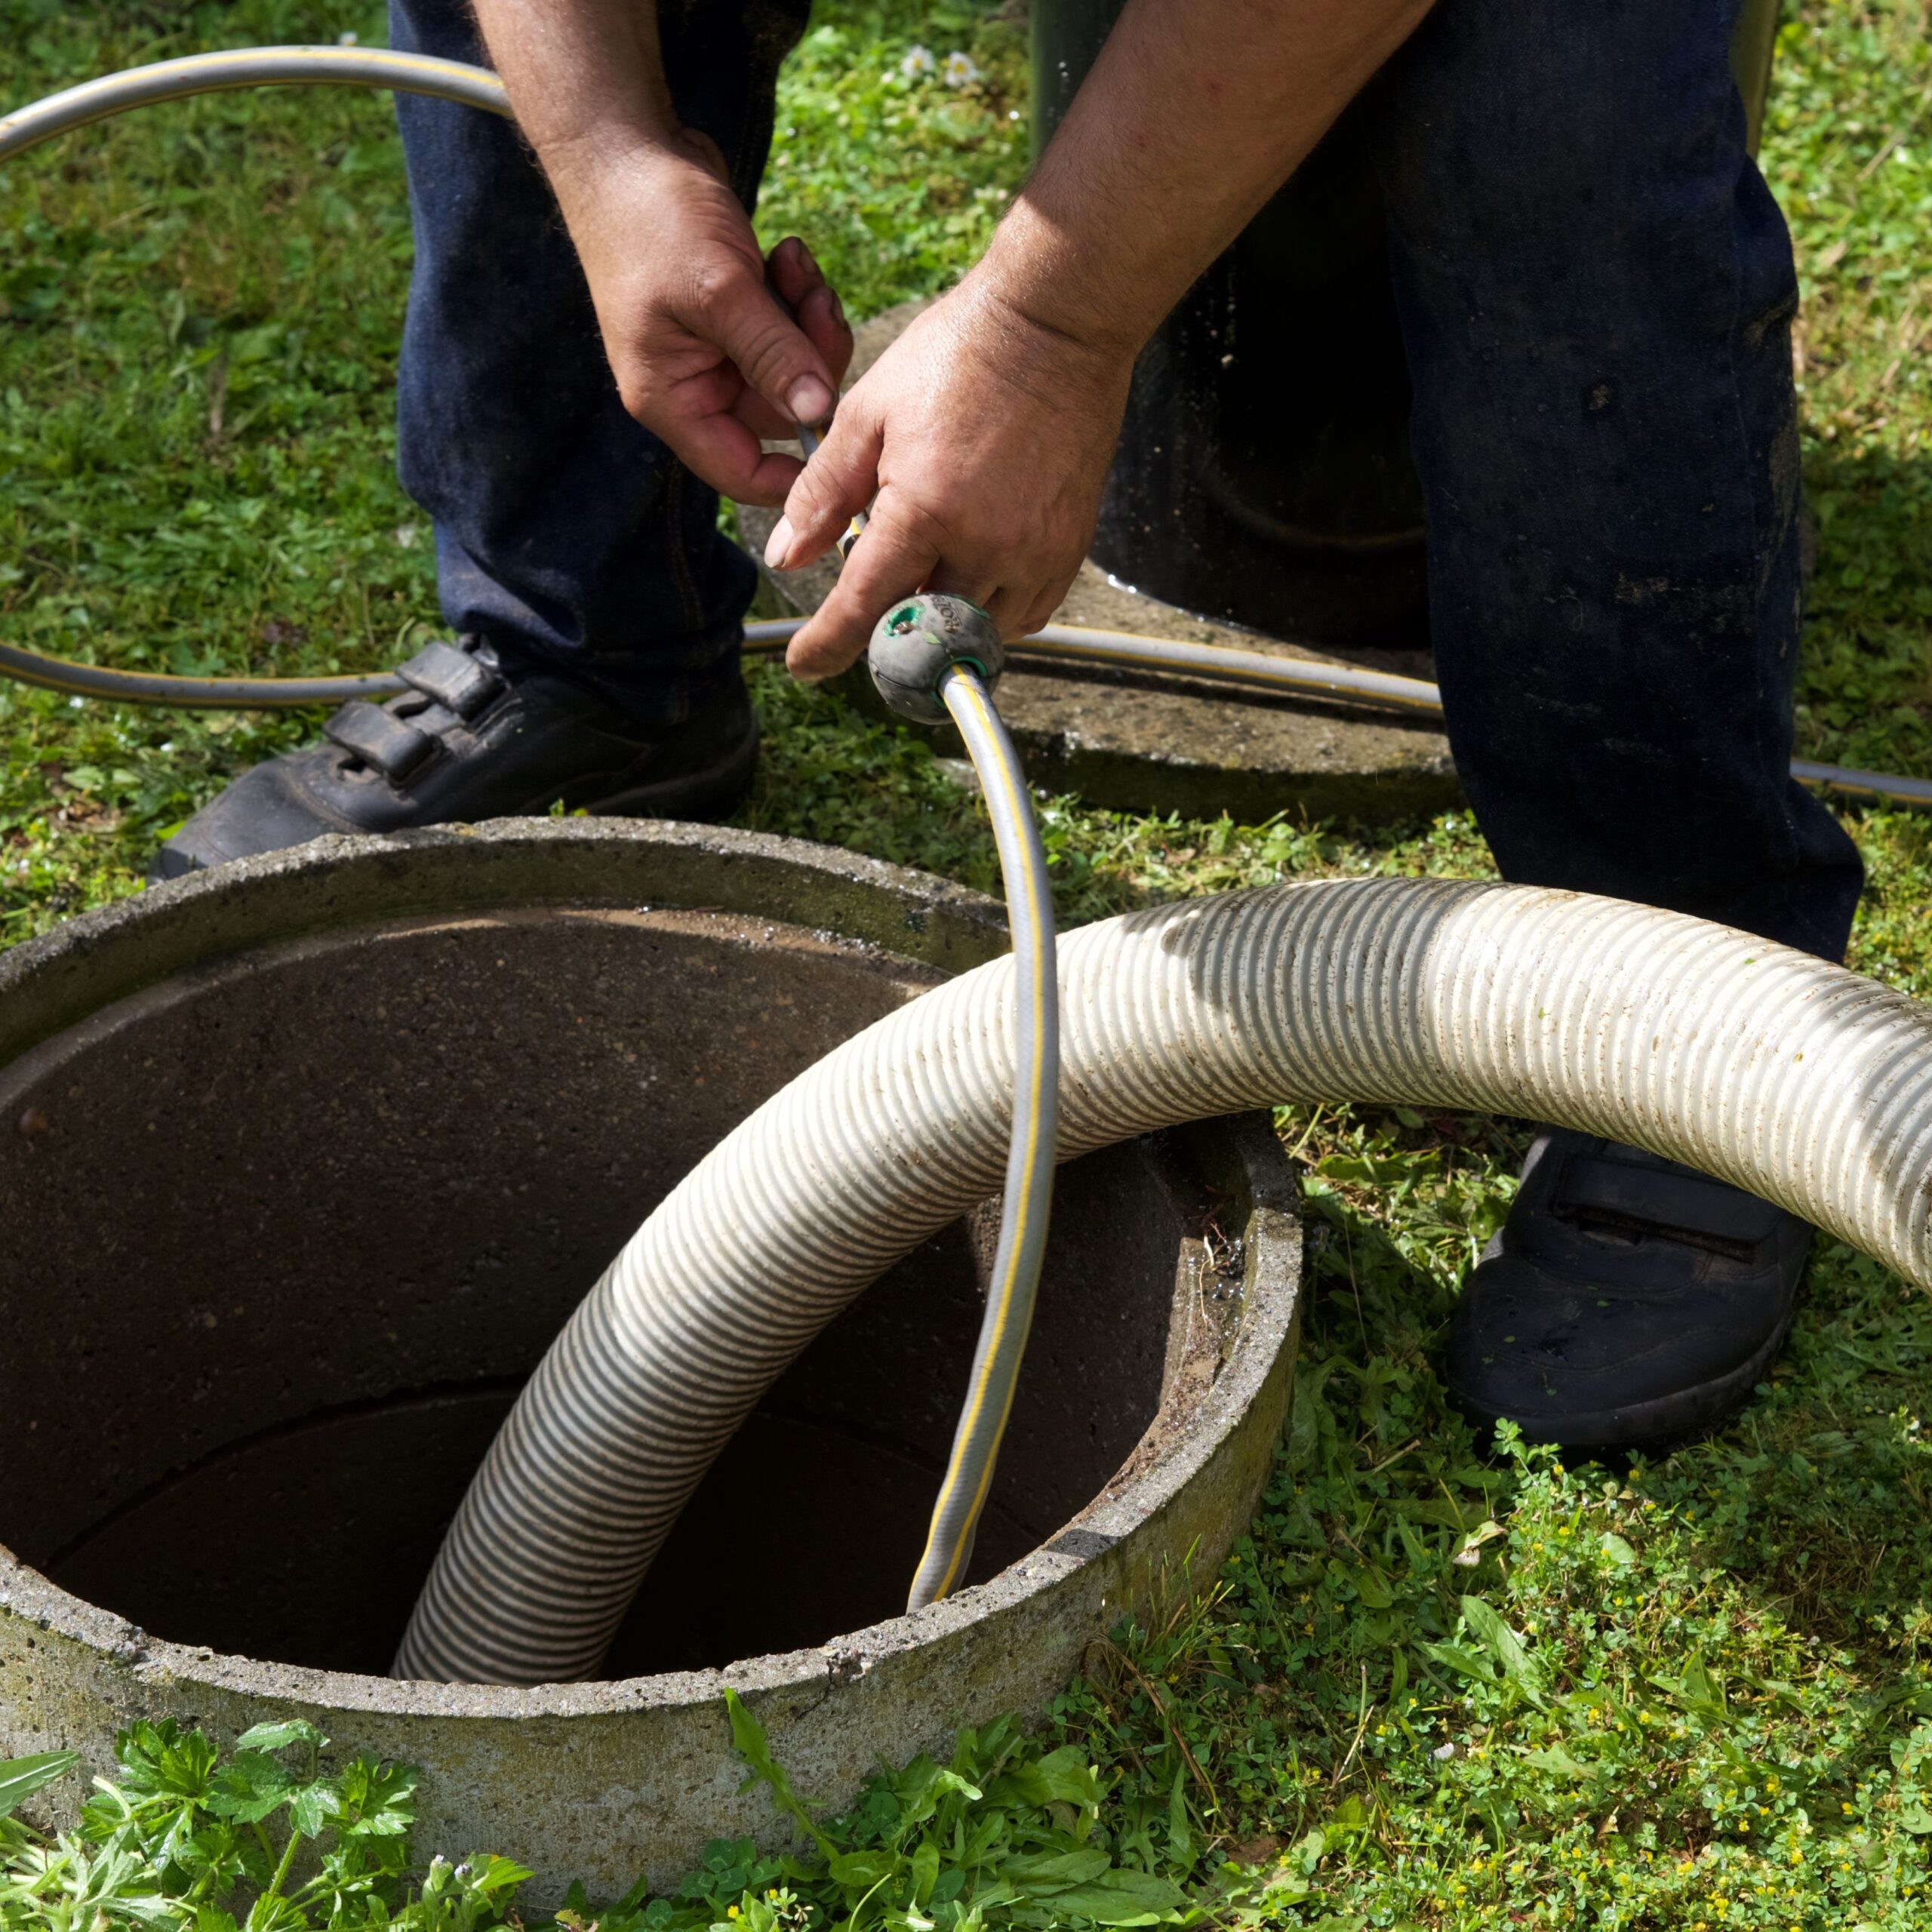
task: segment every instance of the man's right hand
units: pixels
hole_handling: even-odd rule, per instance
[[[875,620],[896,602],[922,589],[958,594],[982,606],[1010,640],[1045,624],[1072,583],[1091,541],[1129,388],[1134,346],[1080,340],[1064,329],[1044,327],[1002,298],[995,265],[985,263],[915,319],[843,401],[821,449],[793,487],[765,553],[771,568],[795,569],[825,552],[855,513],[869,509],[869,519],[825,603],[791,641],[786,661],[795,675],[817,680],[844,669],[864,651]]]
[[[729,185],[721,154],[706,135],[687,128],[657,140],[580,154],[553,146],[543,158],[589,282],[605,345],[626,408],[704,481],[735,500],[768,506],[783,503],[801,466],[795,458],[761,451],[760,438],[789,438],[797,422],[817,423],[830,413],[853,346],[840,302],[801,241],[788,237],[764,259],[743,209]]]

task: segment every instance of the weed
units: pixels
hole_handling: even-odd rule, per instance
[[[405,1924],[426,1932],[460,1932],[497,1922],[528,1872],[500,1858],[480,1857],[454,1866],[439,1859],[419,1876],[409,1873],[408,1835],[414,1822],[413,1770],[360,1755],[334,1774],[321,1768],[327,1740],[308,1721],[294,1719],[254,1727],[224,1760],[199,1730],[180,1731],[173,1721],[137,1724],[118,1740],[118,1778],[97,1781],[76,1830],[50,1840],[6,1817],[31,1789],[72,1769],[72,1753],[20,1761],[11,1804],[0,1765],[0,1925],[11,1932],[96,1932],[109,1925],[234,1932],[240,1910],[250,1932],[294,1932],[315,1925]]]
[[[340,1932],[386,1927],[403,1932],[475,1932],[519,1923],[512,1907],[528,1870],[495,1854],[412,1863],[416,1771],[360,1756],[334,1774],[321,1768],[327,1740],[303,1720],[257,1726],[223,1759],[204,1734],[173,1724],[137,1724],[118,1740],[118,1777],[97,1781],[75,1831],[51,1839],[8,1820],[20,1802],[74,1767],[71,1752],[0,1764],[0,1927],[5,1932],[97,1932],[114,1924],[187,1932]],[[751,1712],[725,1692],[734,1741],[750,1774],[797,1829],[798,1850],[767,1855],[749,1839],[713,1842],[696,1871],[657,1897],[642,1881],[621,1900],[599,1904],[574,1886],[556,1921],[565,1932],[992,1932],[1001,1927],[1149,1925],[1198,1917],[1152,1848],[1137,1838],[1115,1846],[1100,1823],[1105,1783],[1071,1745],[1046,1749],[1011,1718],[961,1734],[947,1764],[926,1758],[871,1778],[851,1812],[819,1824],[800,1804]],[[1177,1863],[1191,1864],[1192,1845],[1183,1825]]]

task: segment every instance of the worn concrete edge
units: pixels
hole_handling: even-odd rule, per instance
[[[958,1726],[996,1715],[980,1684],[998,1680],[997,1707],[1036,1717],[1087,1660],[1088,1647],[1129,1613],[1173,1600],[1211,1575],[1253,1512],[1269,1476],[1290,1398],[1299,1315],[1300,1229],[1287,1173],[1263,1121],[1251,1115],[1232,1124],[1276,1163],[1287,1212],[1265,1188],[1242,1226],[1249,1255],[1243,1319],[1222,1374],[1192,1398],[1169,1451],[998,1577],[932,1608],[853,1633],[817,1649],[750,1660],[723,1670],[530,1690],[418,1684],[263,1665],[149,1639],[124,1620],[72,1598],[0,1552],[0,1717],[23,1737],[35,1718],[4,1684],[35,1642],[69,1657],[55,1668],[67,1694],[42,1744],[82,1744],[89,1771],[111,1772],[111,1724],[135,1715],[175,1717],[227,1740],[267,1714],[308,1714],[342,1746],[432,1767],[420,1806],[423,1842],[452,1856],[481,1847],[523,1855],[539,1849],[516,1826],[527,1808],[538,1836],[555,1837],[539,1785],[549,1754],[566,1753],[595,1794],[576,1814],[575,1851],[540,1856],[530,1898],[554,1903],[571,1878],[619,1890],[645,1866],[660,1887],[694,1863],[707,1838],[747,1835],[775,1849],[795,1835],[763,1789],[744,1790],[720,1695],[732,1686],[761,1719],[808,1803],[824,1809],[851,1801],[888,1736],[894,1761],[948,1749]],[[678,1778],[681,1810],[703,1817],[704,1829],[645,1851],[630,1821],[664,1774]],[[700,1758],[691,1755],[694,1721],[712,1739]]]
[[[1004,909],[983,894],[835,848],[730,828],[663,820],[509,819],[360,838],[331,836],[198,873],[97,909],[0,954],[0,1065],[113,999],[255,944],[368,919],[484,909],[501,904],[636,905],[645,882],[628,876],[623,862],[631,852],[651,869],[654,903],[786,919],[812,931],[823,927],[823,890],[832,889],[841,916],[838,931],[950,971],[964,970],[1006,949]],[[454,862],[428,870],[412,861],[425,851],[445,852]],[[906,899],[917,901],[918,919],[909,922]],[[808,868],[810,891],[799,881],[798,866]]]

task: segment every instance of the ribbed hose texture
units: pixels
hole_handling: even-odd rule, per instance
[[[1932,1137],[1932,1013],[1869,980],[1749,936],[1651,908],[1535,888],[1409,880],[1306,882],[1132,913],[1061,939],[1061,1158],[1164,1126],[1276,1102],[1351,1100],[1504,1112],[1605,1134],[1681,1159],[1780,1202],[1924,1285],[1932,1285],[1927,1225]],[[581,1306],[525,1391],[460,1509],[395,1666],[405,1677],[525,1684],[592,1675],[663,1537],[720,1448],[796,1352],[887,1266],[1001,1184],[1014,1076],[1012,961],[1003,958],[937,989],[843,1044],[743,1123],[663,1201]]]

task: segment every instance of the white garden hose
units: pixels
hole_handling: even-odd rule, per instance
[[[1061,1152],[1064,1158],[1181,1121],[1274,1103],[1348,1100],[1527,1115],[1651,1148],[1776,1201],[1923,1285],[1932,1286],[1932,1011],[1871,980],[1763,940],[1664,911],[1544,889],[1427,880],[1310,881],[1133,912],[1062,938]],[[459,1512],[417,1610],[396,1666],[399,1675],[519,1684],[591,1676],[666,1534],[718,1452],[786,1366],[870,1281],[1000,1183],[1014,1084],[1013,962],[1003,959],[934,989],[838,1048],[740,1125],[663,1201],[580,1307],[528,1384]]]
[[[208,93],[283,84],[349,86],[416,93],[470,105],[509,118],[508,94],[497,75],[474,65],[385,49],[337,45],[260,48],[195,54],[116,72],[77,85],[0,117],[0,162],[63,134],[136,108]],[[57,659],[0,641],[0,676],[77,696],[140,704],[217,709],[287,707],[377,695],[405,688],[394,673],[371,673],[298,678],[266,677],[192,678],[95,666]]]
[[[1014,945],[1014,1085],[999,1232],[964,1402],[908,1599],[914,1610],[948,1595],[963,1582],[1008,1420],[1028,1341],[1046,1244],[1058,1145],[1060,1054],[1056,927],[1045,855],[1020,761],[986,686],[970,669],[943,673],[937,692],[961,734],[983,786],[999,857]]]

